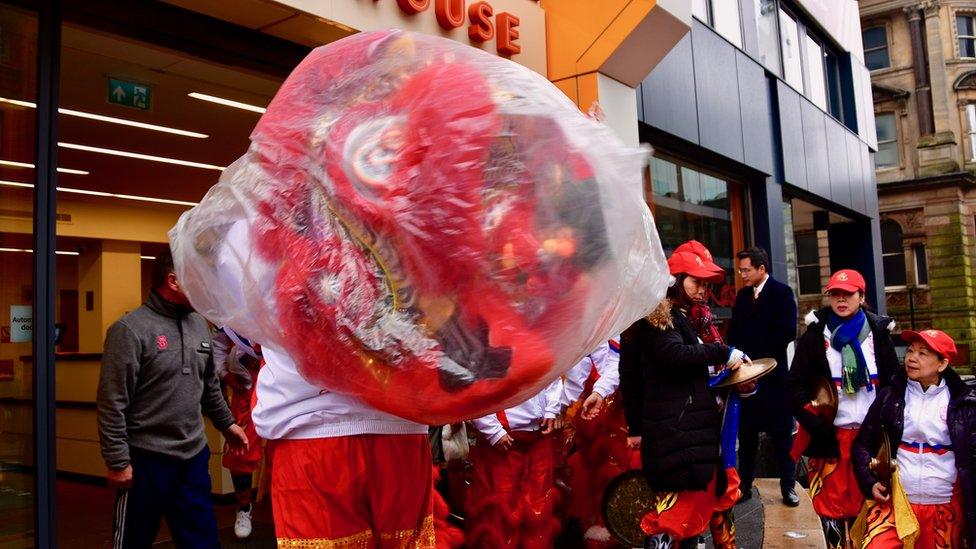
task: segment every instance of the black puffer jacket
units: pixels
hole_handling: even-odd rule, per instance
[[[709,365],[725,364],[731,348],[720,344],[701,344],[691,324],[677,309],[670,310],[670,303],[666,300],[648,319],[638,321],[622,335],[620,369],[623,404],[631,436],[642,436],[642,465],[650,487],[656,491],[704,490],[716,473],[719,455],[721,417],[714,395],[707,386]]]
[[[958,483],[961,488],[965,516],[967,541],[964,547],[976,549],[976,391],[966,385],[953,370],[949,369],[942,373],[950,392],[950,401],[946,419],[954,452]],[[852,447],[852,459],[860,488],[865,497],[872,498],[871,488],[878,479],[868,465],[880,447],[882,435],[887,435],[892,449],[892,459],[896,455],[903,435],[904,423],[905,395],[907,380],[906,375],[903,370],[895,376],[891,386],[879,392],[866,417]]]
[[[804,406],[813,400],[815,388],[820,380],[825,378],[832,386],[830,369],[827,361],[824,340],[824,331],[830,311],[828,306],[813,313],[815,320],[799,340],[787,380],[787,389],[794,415],[798,421],[811,435],[811,441],[804,454],[811,457],[825,457],[830,458],[839,456],[839,446],[832,425],[826,424],[825,420],[805,410]],[[888,386],[895,371],[899,369],[898,359],[889,332],[892,321],[890,317],[876,315],[866,311],[867,320],[873,335],[875,357],[878,373],[879,386],[883,388]]]

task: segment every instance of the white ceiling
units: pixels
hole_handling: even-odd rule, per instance
[[[70,109],[208,134],[206,139],[191,138],[63,115],[59,116],[59,141],[224,166],[228,165],[245,152],[249,143],[248,137],[261,114],[209,103],[186,96],[194,91],[261,106],[267,105],[280,85],[279,79],[188,57],[184,54],[79,27],[64,25],[61,70],[60,107]],[[63,167],[88,171],[90,175],[58,174],[58,186],[194,202],[199,201],[221,174],[216,171],[60,148],[58,165]],[[108,103],[108,80],[109,76],[152,86],[152,111],[143,111]],[[30,182],[32,175],[23,169],[1,167],[0,179]],[[0,115],[23,116],[13,112],[24,108],[0,103]],[[2,158],[32,163],[32,149],[19,151],[24,158]],[[18,150],[4,153],[17,156]]]

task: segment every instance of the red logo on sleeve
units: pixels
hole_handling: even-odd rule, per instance
[[[156,339],[157,346],[159,350],[164,350],[168,349],[168,338],[164,335],[159,335]]]

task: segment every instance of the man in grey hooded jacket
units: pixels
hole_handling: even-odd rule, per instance
[[[245,449],[248,441],[242,429],[236,425],[221,393],[212,358],[210,331],[206,320],[192,309],[176,278],[169,250],[157,257],[152,276],[152,291],[144,304],[112,325],[107,331],[97,397],[99,437],[109,485],[118,489],[113,527],[113,547],[151,547],[164,516],[178,547],[218,547],[216,521],[210,497],[209,453],[202,415],[206,414],[234,448]]]

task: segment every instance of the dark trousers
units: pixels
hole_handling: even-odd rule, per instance
[[[161,519],[165,518],[177,548],[219,548],[216,519],[211,500],[211,480],[208,468],[210,453],[206,447],[194,457],[184,460],[132,448],[130,457],[133,470],[133,484],[130,489],[118,491],[113,522],[113,549],[141,549],[151,547],[158,533]]]
[[[738,469],[743,493],[750,490],[755,477],[756,459],[759,442],[759,434],[763,430],[747,424],[741,424],[739,432],[739,464]],[[792,430],[790,426],[783,426],[778,428],[764,431],[770,435],[777,464],[782,489],[793,488],[795,481],[795,463],[790,456],[790,451],[792,447]]]

